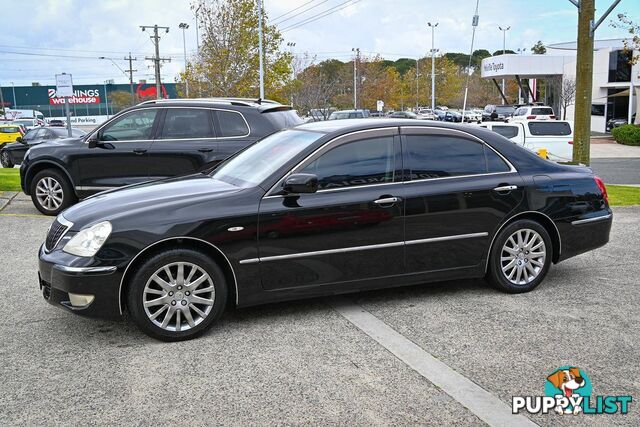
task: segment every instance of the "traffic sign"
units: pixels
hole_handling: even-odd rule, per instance
[[[73,97],[73,90],[72,75],[64,73],[62,74],[58,74],[54,77],[56,77],[56,97]]]

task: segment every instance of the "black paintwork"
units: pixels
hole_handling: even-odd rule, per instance
[[[302,123],[301,119],[289,107],[268,101],[261,103],[245,100],[176,100],[144,103],[124,110],[82,138],[69,139],[55,144],[42,144],[32,149],[20,167],[21,187],[26,194],[30,194],[31,181],[36,173],[48,167],[63,171],[79,199],[107,189],[212,169],[221,161],[263,137],[284,128]],[[216,137],[206,138],[195,138],[185,137],[173,140],[161,139],[160,133],[166,111],[170,108],[186,108],[205,109],[210,111]],[[126,113],[154,108],[158,111],[150,135],[143,140],[110,142],[106,140],[99,143],[95,147],[88,143],[91,137],[100,139],[100,130],[119,119]],[[217,111],[236,111],[244,117],[249,127],[249,135],[223,138]]]
[[[51,253],[40,252],[40,281],[53,287],[51,303],[64,305],[65,292],[90,293],[95,291],[96,301],[86,309],[74,311],[81,315],[118,317],[121,313],[128,280],[141,254],[177,247],[195,247],[211,255],[227,273],[231,293],[238,307],[298,298],[449,279],[484,277],[491,243],[501,227],[515,218],[533,218],[547,228],[554,242],[552,260],[557,262],[603,245],[608,241],[612,219],[572,226],[572,221],[610,214],[610,210],[589,168],[561,165],[544,160],[495,133],[479,127],[409,120],[369,119],[331,121],[306,124],[296,127],[321,133],[321,137],[256,187],[242,188],[199,174],[102,193],[64,211],[62,215],[75,225]],[[282,195],[277,186],[267,195],[268,191],[300,161],[336,137],[350,134],[357,139],[359,130],[371,135],[394,135],[397,159],[394,182],[318,193]],[[482,140],[512,163],[517,172],[416,181],[403,169],[402,146],[405,132],[415,131],[448,132]],[[62,251],[65,242],[81,229],[104,220],[110,220],[114,231],[93,259],[76,257]],[[381,248],[253,263],[239,263],[248,259],[483,232],[488,233],[485,237]],[[53,268],[54,264],[78,267],[95,266],[117,266],[115,273],[97,276],[64,274]],[[372,201],[389,196],[402,197],[402,202],[390,205],[377,205]],[[519,189],[500,195],[491,189],[504,185],[517,185]],[[232,227],[244,227],[242,231],[228,231]]]

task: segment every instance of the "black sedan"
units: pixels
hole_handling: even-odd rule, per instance
[[[143,332],[163,340],[183,340],[200,334],[220,317],[227,304],[242,307],[270,302],[451,279],[484,278],[503,292],[518,293],[532,290],[540,284],[553,264],[608,243],[612,217],[603,183],[588,168],[551,163],[495,133],[478,127],[411,120],[369,119],[309,123],[268,136],[227,160],[212,172],[135,185],[98,194],[64,211],[53,223],[39,253],[40,287],[46,300],[73,313],[86,316],[119,317],[127,310]]]
[[[0,151],[0,161],[3,168],[11,168],[15,165],[21,164],[27,151],[31,148],[44,142],[68,138],[68,130],[65,128],[54,128],[40,127],[28,131],[24,136],[19,138],[16,142],[5,145]],[[84,136],[86,132],[74,128],[72,131],[72,137],[77,138]]]

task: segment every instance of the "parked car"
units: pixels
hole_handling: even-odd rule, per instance
[[[626,117],[618,117],[620,118],[615,118],[609,119],[606,123],[606,132],[611,132],[612,129],[623,125],[628,124],[628,118]],[[635,123],[636,114],[635,112],[632,116],[632,123]]]
[[[36,118],[21,118],[23,119],[18,119],[13,121],[13,123],[19,125],[23,126],[26,130],[29,130],[37,128],[43,126],[43,122],[40,120]]]
[[[9,124],[0,124],[0,147],[4,146],[5,144],[15,142],[16,140],[24,135],[23,129],[19,125]]]
[[[442,121],[444,121],[446,113],[446,110],[436,109],[433,111],[435,120]]]
[[[148,101],[123,111],[82,138],[62,140],[53,144],[41,144],[30,149],[20,168],[22,190],[31,197],[35,206],[44,214],[55,215],[78,200],[104,190],[151,180],[209,170],[231,155],[265,136],[284,128],[303,122],[291,108],[274,102],[232,98],[189,100],[158,100]]]
[[[436,118],[434,113],[432,109],[428,108],[419,109],[417,115],[418,119],[429,120],[435,120]]]
[[[482,119],[482,113],[481,111],[473,110],[465,110],[464,113],[464,121],[467,123],[481,123]]]
[[[348,119],[365,118],[369,116],[365,110],[338,110],[340,111],[335,111],[330,114],[328,120],[339,120]]]
[[[506,123],[483,123],[481,126],[489,129],[509,139],[518,145],[535,152],[541,149],[545,149],[550,160],[564,162],[571,161],[573,156],[573,130],[570,122],[559,120],[528,120]]]
[[[490,283],[506,293],[529,292],[541,283],[552,265],[608,243],[612,217],[604,184],[589,168],[551,163],[488,130],[476,127],[412,120],[371,119],[308,123],[269,136],[232,157],[209,174],[195,174],[106,192],[66,209],[53,223],[39,252],[39,280],[44,298],[53,305],[79,315],[119,318],[126,310],[142,331],[161,340],[182,340],[198,336],[220,318],[228,303],[241,307],[293,299],[436,281],[486,277]]]
[[[551,120],[556,119],[556,117],[552,107],[544,106],[523,106],[518,108],[517,108],[511,117],[506,120],[511,121],[540,120]]]
[[[396,111],[391,114],[387,116],[390,118],[398,118],[413,119],[417,119],[418,117],[415,113],[407,111]]]
[[[49,121],[49,126],[54,127],[62,127],[66,126],[65,122],[62,120],[57,119],[53,119]]]
[[[482,121],[505,121],[512,116],[515,111],[515,107],[510,105],[492,105],[490,104],[485,107],[482,114]]]
[[[0,162],[3,168],[11,168],[22,163],[24,157],[27,151],[34,146],[45,142],[68,138],[68,130],[65,128],[51,128],[43,127],[28,131],[24,136],[18,138],[16,142],[4,146],[0,151]],[[86,132],[80,129],[72,128],[72,137],[77,138],[84,136]]]
[[[462,116],[460,112],[450,110],[446,110],[444,113],[442,120],[446,122],[462,122]]]

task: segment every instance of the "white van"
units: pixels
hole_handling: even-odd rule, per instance
[[[567,162],[572,160],[573,152],[573,131],[571,123],[567,121],[557,120],[527,120],[507,123],[489,122],[483,122],[481,126],[491,130],[509,139],[515,143],[535,152],[541,149],[547,149],[548,159],[560,162]]]

